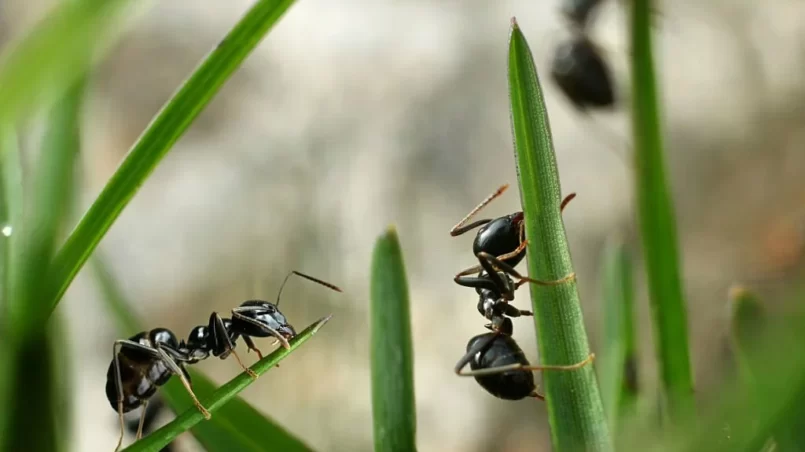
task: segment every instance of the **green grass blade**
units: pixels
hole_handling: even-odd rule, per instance
[[[234,397],[215,414],[210,421],[202,422],[193,427],[191,432],[205,447],[209,452],[242,451],[264,451],[279,450],[291,452],[302,452],[311,451],[309,447],[278,424],[258,411],[239,397]],[[96,254],[92,262],[104,299],[113,312],[121,331],[128,337],[143,330],[142,324],[131,311],[130,306],[117,282],[100,256]],[[194,407],[190,396],[178,380],[174,380],[161,388],[160,393],[174,412],[180,413]],[[213,397],[216,387],[210,379],[200,372],[190,370],[194,391],[201,400],[207,400]]]
[[[220,408],[210,421],[198,424],[190,431],[208,452],[225,452],[234,450],[246,452],[266,452],[270,451],[297,452],[308,452],[312,449],[279,425],[270,421],[256,409],[238,397]],[[189,395],[178,380],[170,383],[163,393],[166,402],[178,412],[195,408]],[[209,399],[217,388],[214,383],[201,373],[191,370],[192,382],[195,394],[202,400]],[[267,380],[262,384],[271,384]]]
[[[49,304],[41,310],[43,316],[47,316],[57,304],[73,279],[117,217],[157,165],[228,79],[293,2],[293,0],[259,0],[244,16],[192,74],[149,125],[56,256],[48,279],[49,289],[45,302]]]
[[[146,437],[123,450],[130,452],[158,451],[180,434],[196,425],[204,420],[202,414],[193,406],[185,411],[174,420]],[[331,318],[329,316],[319,320],[301,332],[290,341],[290,350],[281,347],[255,364],[251,368],[257,375],[262,375],[274,367],[287,356],[312,337]],[[201,403],[212,413],[213,419],[222,407],[253,382],[249,375],[242,373],[222,386],[207,398],[200,398]],[[227,450],[237,450],[231,447]],[[268,441],[266,437],[261,441]]]
[[[635,339],[633,269],[631,258],[624,243],[612,241],[608,243],[604,253],[603,274],[604,330],[605,352],[602,357],[600,378],[602,395],[611,432],[617,432],[621,418],[632,413],[637,399],[637,353]]]
[[[2,165],[2,180],[3,208],[0,214],[3,218],[0,228],[15,226],[19,226],[22,216],[22,180],[18,141],[15,128],[12,123],[0,121],[0,165]],[[12,295],[11,289],[12,285],[11,281],[16,277],[11,266],[11,256],[16,252],[17,242],[16,237],[8,237],[0,234],[0,243],[3,249],[2,276],[2,302],[0,302],[0,406],[9,407],[9,400],[13,393],[10,388],[14,381],[14,360],[15,352],[7,322],[8,317],[6,313],[8,302]],[[8,418],[9,410],[0,410],[0,445],[5,444],[5,437],[8,431]]]
[[[0,160],[2,167],[2,186],[3,198],[2,222],[0,222],[0,231],[8,226],[12,232],[14,228],[21,229],[23,196],[22,185],[22,171],[17,134],[14,125],[6,122],[0,124]],[[4,315],[11,295],[11,280],[16,277],[11,266],[11,256],[19,251],[15,249],[19,242],[16,236],[8,237],[4,233],[0,238],[3,249],[3,256],[2,301],[0,305]],[[3,334],[9,334],[5,330]]]
[[[415,393],[413,377],[413,351],[410,320],[409,294],[402,252],[396,230],[392,227],[379,237],[374,247],[371,272],[371,319],[370,323],[371,337],[372,398],[375,451],[416,451],[416,424]]]
[[[49,324],[46,330],[16,343],[13,355],[15,362],[13,379],[14,383],[12,395],[6,408],[13,415],[8,419],[9,424],[0,444],[0,450],[7,451],[48,452],[57,452],[65,449],[65,443],[70,416],[65,416],[69,409],[71,389],[67,386],[70,381],[64,379],[69,370],[64,368],[66,348],[61,333],[59,317]]]
[[[513,135],[526,228],[529,277],[545,281],[555,281],[574,274],[560,209],[560,184],[547,113],[535,65],[526,39],[513,19],[509,45],[508,70]],[[575,371],[548,371],[543,374],[544,389],[555,451],[608,451],[612,449],[611,441],[593,366],[588,365]],[[575,278],[564,283],[553,285],[530,285],[542,363],[549,365],[571,365],[587,359],[590,353],[587,336],[584,327]]]
[[[761,303],[755,294],[742,287],[735,287],[730,291],[731,310],[732,314],[731,335],[733,352],[737,362],[740,378],[747,392],[755,397],[755,404],[763,404],[766,397],[757,384],[758,375],[763,375],[767,371],[751,352],[754,345],[762,338],[764,331],[768,328],[766,316]],[[796,452],[805,450],[805,433],[802,417],[802,408],[798,411],[789,409],[772,430],[776,445],[776,450],[780,452]],[[796,398],[801,401],[796,406],[801,407],[805,397],[805,390]],[[757,436],[756,443],[765,442],[765,438]]]
[[[91,66],[93,55],[87,49],[99,50],[99,42],[108,48],[121,28],[120,23],[124,18],[125,6],[134,3],[126,0],[72,0],[61,2],[25,36],[9,44],[0,57],[0,117],[11,119],[31,112],[45,101],[60,97]]]
[[[651,4],[650,0],[632,0],[631,30],[633,99],[632,109],[635,155],[637,206],[648,280],[648,286],[661,379],[669,414],[672,420],[681,421],[694,415],[695,411],[687,329],[687,317],[680,274],[675,217],[666,175],[656,78],[652,53]]]
[[[67,213],[63,206],[69,203],[72,196],[74,161],[80,148],[79,133],[80,114],[83,97],[83,83],[77,83],[51,108],[41,154],[36,167],[31,204],[24,216],[17,212],[11,239],[11,251],[8,261],[10,272],[9,289],[10,297],[6,305],[5,338],[14,349],[0,357],[4,362],[3,366],[10,378],[3,389],[11,392],[5,398],[14,416],[6,419],[8,425],[4,427],[3,450],[54,451],[61,450],[60,434],[64,435],[66,430],[58,414],[64,412],[61,405],[69,404],[70,391],[65,388],[60,380],[59,355],[64,353],[56,325],[46,329],[46,323],[32,323],[33,313],[40,308],[36,303],[41,297],[41,277],[47,270],[58,235]],[[18,183],[19,170],[10,170],[9,176]],[[18,187],[15,202],[24,201]],[[11,180],[3,183],[8,191]],[[13,148],[6,157],[13,158]],[[36,434],[31,430],[36,425]]]
[[[12,326],[12,334],[21,335],[32,332],[36,335],[43,322],[41,301],[43,297],[42,275],[46,273],[51,261],[55,247],[69,214],[65,207],[72,203],[76,157],[80,150],[80,123],[84,94],[84,82],[80,81],[73,85],[53,107],[48,118],[49,122],[42,145],[42,150],[38,159],[30,214],[23,221],[22,227],[14,228],[13,237],[19,244],[19,252],[13,253],[11,266],[16,278],[12,283],[14,297],[8,305],[9,322]]]

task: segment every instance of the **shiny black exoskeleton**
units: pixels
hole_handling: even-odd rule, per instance
[[[609,68],[594,43],[584,35],[578,34],[559,45],[555,50],[551,68],[551,77],[564,94],[578,109],[583,110],[590,108],[606,108],[615,105],[615,96],[613,83]]]
[[[527,397],[544,398],[537,391],[532,371],[557,370],[573,370],[583,367],[594,359],[594,355],[590,354],[587,359],[573,365],[532,366],[527,359],[523,351],[512,337],[513,327],[511,319],[506,318],[496,327],[487,325],[491,332],[475,336],[468,342],[466,353],[457,363],[454,370],[459,376],[472,376],[488,392],[495,397],[507,400],[519,400]],[[462,370],[468,363],[471,369],[468,373]]]
[[[454,237],[465,233],[480,226],[473,243],[473,253],[476,257],[483,253],[491,256],[513,268],[522,261],[525,256],[525,249],[527,242],[525,238],[525,224],[523,212],[519,211],[493,219],[483,219],[467,224],[470,219],[492,201],[503,194],[508,188],[508,184],[504,184],[485,199],[451,229],[450,234]],[[482,265],[477,265],[459,272],[456,278],[482,271]],[[568,202],[575,197],[575,193],[570,193],[561,203],[559,210],[563,211]]]
[[[122,445],[124,426],[123,414],[141,406],[147,407],[149,398],[155,394],[157,387],[163,385],[174,375],[178,375],[200,412],[209,420],[210,414],[197,399],[191,387],[190,376],[184,366],[194,364],[211,356],[223,359],[232,354],[244,370],[253,378],[257,378],[256,374],[243,363],[235,350],[237,339],[242,338],[249,349],[257,352],[262,360],[262,354],[255,346],[251,337],[273,337],[286,348],[290,348],[289,340],[297,334],[278,308],[283,288],[291,275],[297,275],[339,292],[342,290],[334,285],[293,270],[286,277],[279,289],[275,303],[259,300],[250,300],[233,309],[231,319],[225,319],[215,312],[211,314],[208,324],[195,327],[191,332],[188,340],[179,342],[170,330],[159,328],[140,333],[127,340],[116,340],[114,346],[113,359],[107,374],[106,395],[113,408],[118,412],[121,426],[120,437],[116,450]],[[141,438],[146,409],[142,412],[136,439]]]

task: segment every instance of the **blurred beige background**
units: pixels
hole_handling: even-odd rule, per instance
[[[450,227],[501,182],[515,183],[507,97],[506,58],[509,18],[516,15],[542,72],[565,192],[578,192],[565,216],[593,350],[601,343],[598,269],[602,244],[617,233],[634,242],[631,179],[612,137],[628,137],[628,71],[623,10],[610,0],[594,31],[617,77],[622,105],[616,112],[595,114],[592,121],[578,115],[548,81],[547,69],[553,48],[565,34],[557,12],[558,1],[300,0],[291,9],[175,147],[112,228],[100,247],[148,325],[167,327],[184,336],[214,310],[226,312],[247,298],[273,299],[282,276],[294,268],[343,286],[343,296],[295,280],[287,289],[282,308],[298,329],[331,312],[336,316],[319,336],[243,393],[247,399],[320,451],[371,450],[371,414],[368,360],[368,268],[374,238],[389,224],[397,224],[404,248],[412,299],[420,451],[509,451],[550,449],[544,406],[534,401],[508,402],[492,398],[471,379],[457,378],[452,370],[470,337],[483,331],[474,292],[453,284],[451,276],[472,263],[471,234],[452,240]],[[705,396],[725,370],[726,289],[737,280],[782,299],[800,273],[805,223],[805,128],[805,85],[801,76],[805,53],[805,4],[796,0],[698,2],[689,0],[663,4],[656,44],[665,108],[667,151],[678,217],[698,394]],[[252,1],[167,0],[145,3],[126,34],[93,76],[86,117],[82,210],[94,198],[148,122],[184,78],[250,6]],[[111,451],[117,439],[116,420],[103,392],[115,327],[88,269],[77,280],[59,309],[69,318],[76,384],[74,451]],[[3,0],[0,4],[4,40],[24,32],[52,3],[47,1]],[[642,382],[650,394],[655,375],[643,277],[637,276]],[[198,366],[221,383],[239,372],[235,361],[212,359]],[[522,320],[515,335],[532,360],[538,360],[532,322]],[[519,208],[512,191],[486,211],[495,217]],[[182,450],[199,450],[188,434],[175,443]]]

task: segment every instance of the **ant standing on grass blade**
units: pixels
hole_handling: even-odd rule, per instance
[[[554,285],[563,283],[574,278],[573,274],[559,280],[546,282],[532,279],[517,272],[514,268],[525,256],[526,245],[523,212],[520,211],[494,219],[485,219],[466,224],[472,217],[493,200],[498,197],[508,188],[508,183],[500,187],[477,206],[451,230],[451,236],[457,236],[480,226],[473,244],[473,251],[480,264],[457,273],[453,281],[462,286],[475,288],[479,296],[477,309],[484,317],[495,322],[501,321],[504,315],[514,317],[534,315],[529,311],[519,310],[507,302],[514,300],[514,292],[523,284],[527,282],[543,285]],[[560,212],[575,197],[576,193],[571,193],[560,203]],[[476,272],[478,276],[466,276]],[[519,281],[515,284],[512,277]]]
[[[255,380],[258,376],[243,364],[235,349],[237,339],[242,337],[248,348],[255,351],[260,359],[264,356],[255,346],[252,337],[273,337],[287,349],[291,348],[288,341],[297,334],[278,308],[283,288],[291,275],[297,275],[336,291],[342,292],[337,286],[296,271],[291,271],[285,278],[278,292],[275,303],[259,300],[250,300],[233,309],[231,319],[225,319],[215,312],[211,314],[208,325],[195,327],[187,341],[178,342],[174,333],[164,328],[158,328],[137,334],[128,339],[115,340],[113,348],[113,359],[107,373],[106,395],[113,409],[118,412],[120,423],[120,437],[115,451],[121,448],[124,432],[124,421],[123,414],[143,406],[136,438],[141,439],[148,401],[156,392],[158,386],[165,385],[173,375],[177,375],[193,400],[194,404],[207,420],[212,416],[199,401],[192,390],[190,377],[185,365],[194,364],[213,355],[225,360],[231,353],[246,372]]]
[[[516,289],[527,282],[543,285],[557,285],[575,280],[574,273],[558,280],[548,282],[538,281],[522,275],[513,268],[525,257],[524,218],[522,211],[494,219],[481,220],[465,225],[473,216],[490,202],[501,195],[509,186],[504,184],[475,208],[451,230],[451,236],[457,236],[482,225],[473,243],[473,251],[480,265],[460,272],[453,279],[458,285],[475,288],[479,296],[477,310],[491,322],[484,326],[491,332],[475,336],[468,342],[466,353],[457,363],[454,370],[458,376],[473,376],[482,387],[495,397],[508,400],[518,400],[528,397],[544,398],[537,392],[532,371],[580,369],[595,358],[593,354],[581,362],[570,365],[556,365],[532,366],[519,346],[512,337],[513,327],[511,317],[532,316],[533,312],[521,310],[508,303],[513,300]],[[573,192],[560,203],[560,213],[575,196]],[[462,370],[470,364],[471,371]],[[477,271],[478,276],[466,276]]]

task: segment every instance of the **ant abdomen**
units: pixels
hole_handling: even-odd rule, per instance
[[[482,341],[490,341],[487,345],[468,362],[472,371],[497,368],[519,364],[525,368],[530,365],[524,353],[517,343],[510,336],[493,332],[479,335],[471,339],[466,347],[468,351]],[[509,400],[519,400],[533,395],[536,388],[532,372],[524,370],[508,370],[496,374],[475,376],[476,381],[491,394],[499,398]]]

